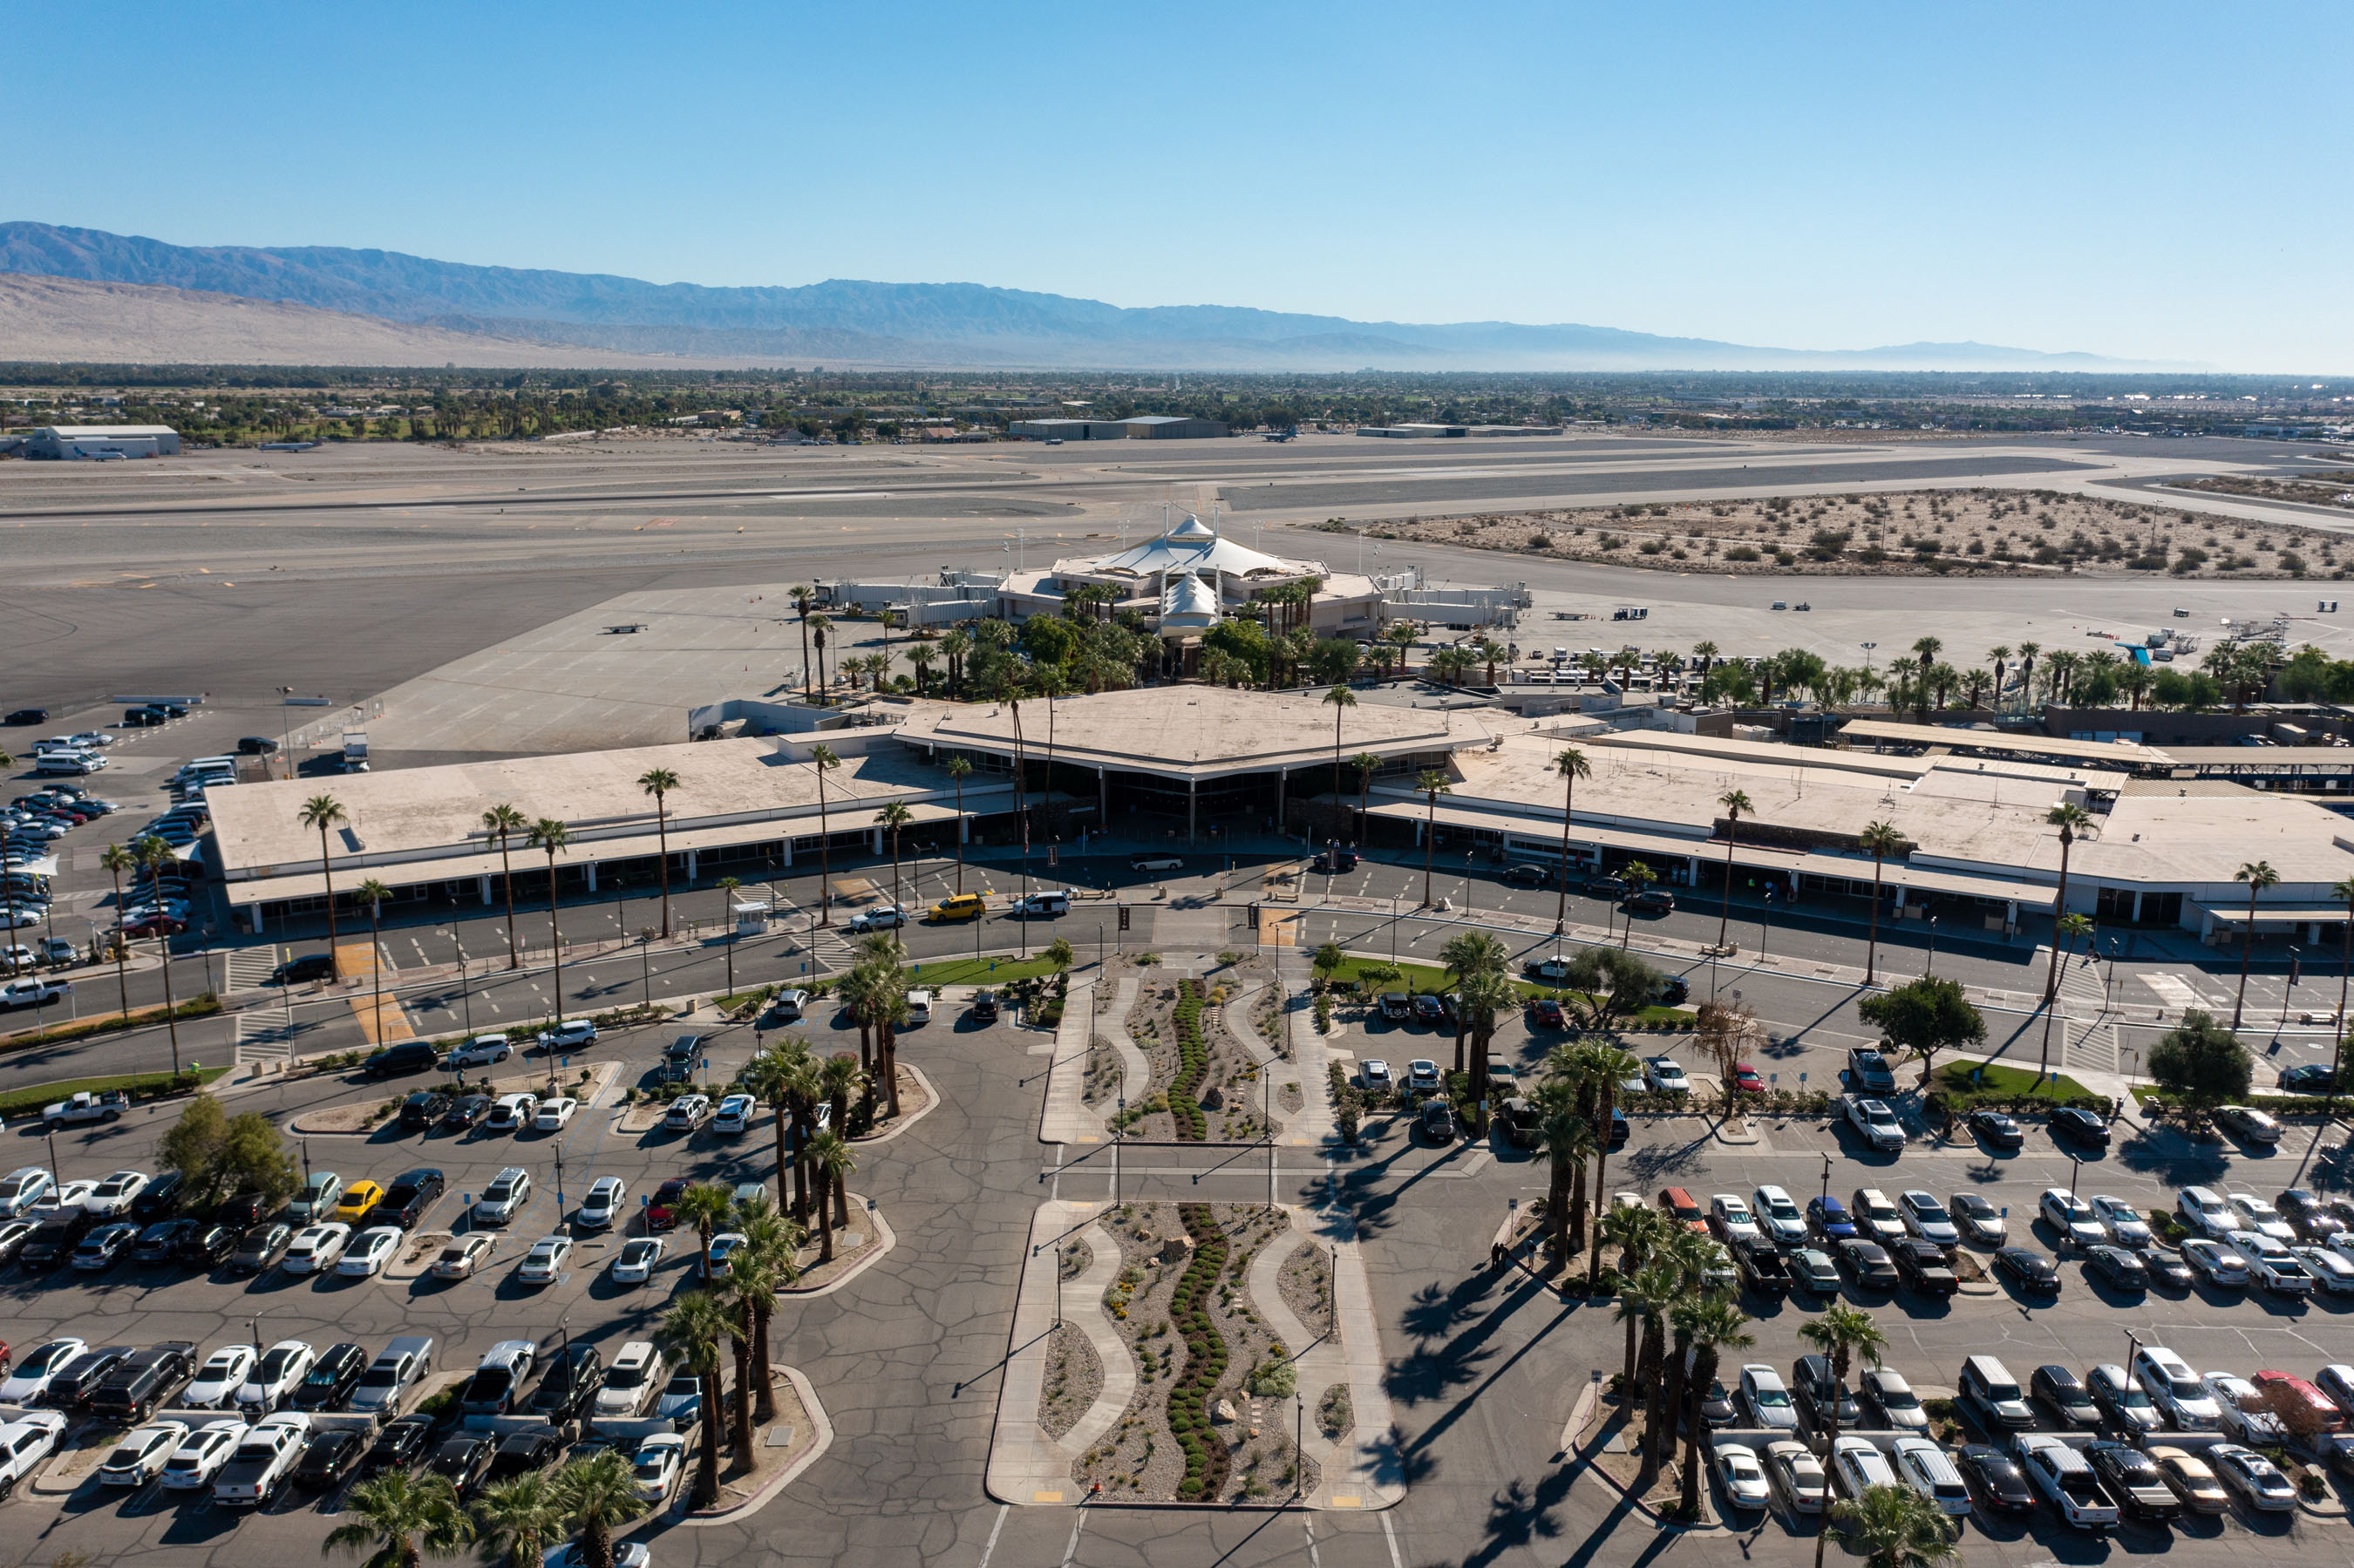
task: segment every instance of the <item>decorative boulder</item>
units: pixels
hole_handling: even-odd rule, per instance
[[[1214,1422],[1221,1425],[1230,1425],[1239,1420],[1239,1414],[1231,1400],[1222,1398],[1215,1404],[1212,1417]]]
[[[1165,1263],[1181,1263],[1190,1255],[1193,1245],[1190,1237],[1179,1235],[1167,1238],[1161,1243],[1159,1254],[1160,1260]]]
[[[1220,1086],[1212,1085],[1204,1091],[1198,1101],[1204,1109],[1214,1111],[1223,1109],[1225,1103],[1223,1089]]]

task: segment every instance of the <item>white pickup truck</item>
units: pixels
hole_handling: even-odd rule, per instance
[[[56,1411],[33,1411],[0,1428],[0,1498],[5,1498],[16,1485],[54,1451],[68,1423],[65,1414]]]
[[[43,1108],[44,1123],[52,1128],[94,1122],[112,1122],[131,1109],[130,1097],[121,1090],[109,1090],[97,1093],[79,1092],[65,1100],[52,1103]]]
[[[1901,1152],[1906,1145],[1906,1137],[1893,1112],[1886,1103],[1879,1099],[1857,1095],[1842,1096],[1846,1119],[1874,1150],[1889,1152]]]
[[[307,1442],[312,1419],[304,1414],[282,1413],[271,1415],[249,1430],[214,1477],[213,1501],[223,1507],[259,1508],[266,1505],[297,1464]]]
[[[0,1010],[11,1010],[30,1007],[46,1007],[64,1001],[71,992],[71,982],[38,978],[11,980],[0,985]]]

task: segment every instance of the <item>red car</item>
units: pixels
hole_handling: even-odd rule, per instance
[[[2319,1425],[2318,1430],[2338,1433],[2346,1427],[2346,1415],[2337,1404],[2314,1384],[2302,1377],[2277,1371],[2260,1371],[2249,1380],[2269,1395],[2274,1388],[2283,1389],[2312,1413]]]
[[[1734,1087],[1738,1093],[1765,1094],[1766,1086],[1761,1075],[1750,1065],[1744,1063],[1734,1063],[1732,1071]]]
[[[647,1230],[651,1232],[670,1231],[677,1224],[676,1203],[693,1183],[691,1179],[682,1177],[665,1180],[657,1190],[646,1208],[644,1217]]]
[[[1563,1029],[1567,1026],[1564,1012],[1559,1001],[1548,998],[1537,1000],[1531,1004],[1531,1013],[1535,1026],[1549,1029]]]
[[[121,928],[123,935],[132,938],[152,938],[160,935],[178,936],[187,929],[185,922],[161,916],[150,916],[124,924]]]
[[[1683,1223],[1688,1228],[1703,1234],[1708,1234],[1708,1226],[1702,1208],[1684,1188],[1671,1187],[1659,1193],[1659,1205],[1673,1218]]]

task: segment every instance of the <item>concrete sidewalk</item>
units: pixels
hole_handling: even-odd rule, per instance
[[[1097,1239],[1088,1243],[1099,1265],[1108,1257],[1116,1277],[1119,1250],[1093,1223],[1102,1205],[1087,1202],[1048,1201],[1034,1212],[1020,1280],[1008,1354],[985,1476],[985,1490],[1001,1502],[1023,1506],[1075,1506],[1085,1496],[1070,1474],[1076,1454],[1086,1451],[1048,1436],[1037,1415],[1048,1361],[1048,1339],[1055,1323],[1060,1244],[1072,1234],[1092,1230]],[[1117,1366],[1132,1392],[1135,1364],[1107,1323],[1103,1330],[1114,1341],[1108,1348],[1090,1330],[1087,1336],[1105,1361],[1105,1390],[1072,1435],[1094,1424],[1099,1436],[1127,1402],[1125,1396],[1098,1425],[1097,1420],[1113,1392]],[[1077,1319],[1083,1306],[1081,1287],[1074,1285],[1062,1292],[1066,1319]],[[1105,1286],[1085,1298],[1100,1319],[1100,1298]]]

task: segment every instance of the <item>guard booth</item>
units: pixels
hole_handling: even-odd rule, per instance
[[[765,934],[769,927],[769,910],[763,905],[752,903],[737,903],[732,906],[736,934],[740,938],[761,936]]]

